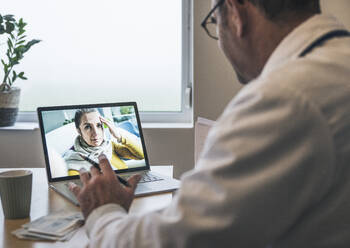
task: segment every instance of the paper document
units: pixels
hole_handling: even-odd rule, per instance
[[[24,224],[21,228],[11,232],[20,239],[38,240],[57,241],[67,241],[73,236],[80,226],[82,226],[84,221],[82,214],[79,212],[60,211],[46,216],[44,216],[31,222]]]
[[[216,122],[217,121],[210,120],[202,117],[198,117],[196,122],[195,123],[195,164],[196,164],[200,154],[202,152],[205,142],[207,136],[209,131],[211,128]]]

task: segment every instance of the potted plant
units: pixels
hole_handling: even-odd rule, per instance
[[[26,24],[21,17],[17,22],[13,15],[6,15],[2,16],[0,13],[0,38],[5,37],[6,42],[1,44],[7,46],[5,59],[1,58],[1,62],[4,75],[2,81],[0,81],[0,126],[11,126],[15,123],[17,116],[20,92],[20,88],[13,86],[13,83],[19,78],[23,80],[27,80],[23,72],[17,73],[14,69],[15,65],[18,65],[26,52],[35,44],[40,42],[40,40],[34,40],[26,41],[25,28]]]

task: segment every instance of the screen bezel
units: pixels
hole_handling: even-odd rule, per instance
[[[109,108],[125,106],[134,106],[135,114],[139,130],[140,138],[142,145],[144,156],[145,166],[134,168],[115,170],[113,171],[117,174],[124,173],[128,173],[137,171],[141,171],[150,170],[150,167],[146,148],[140,119],[138,110],[136,102],[117,102],[115,103],[91,104],[72,105],[56,106],[38,107],[37,110],[38,117],[44,153],[45,163],[48,180],[50,182],[57,182],[61,181],[79,179],[79,175],[54,178],[52,178],[48,152],[47,148],[45,132],[43,120],[42,115],[43,112],[47,111],[68,110],[72,109],[93,108]]]

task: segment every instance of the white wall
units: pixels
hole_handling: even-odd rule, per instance
[[[225,106],[240,88],[240,87],[230,66],[218,48],[216,41],[209,39],[200,26],[200,23],[210,9],[210,0],[194,0],[194,111],[195,117],[202,116],[211,119],[216,119],[219,115]],[[193,129],[146,129],[144,132],[151,164],[174,164],[174,176],[178,177],[184,172],[192,168],[194,164],[194,133]],[[0,130],[0,167],[44,167],[44,161],[40,135],[39,130],[31,131],[10,131]],[[350,8],[350,0],[322,0],[321,2],[325,11],[335,14],[350,28],[350,16],[348,15]]]
[[[349,13],[350,9],[350,1],[348,0],[321,0],[321,4],[323,12],[326,13],[331,14],[337,17],[341,22],[345,24],[348,29],[350,29],[350,17]]]

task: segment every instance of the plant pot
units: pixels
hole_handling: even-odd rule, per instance
[[[15,123],[17,118],[19,101],[20,97],[20,88],[16,87],[12,87],[9,91],[0,91],[0,127],[13,126]]]

